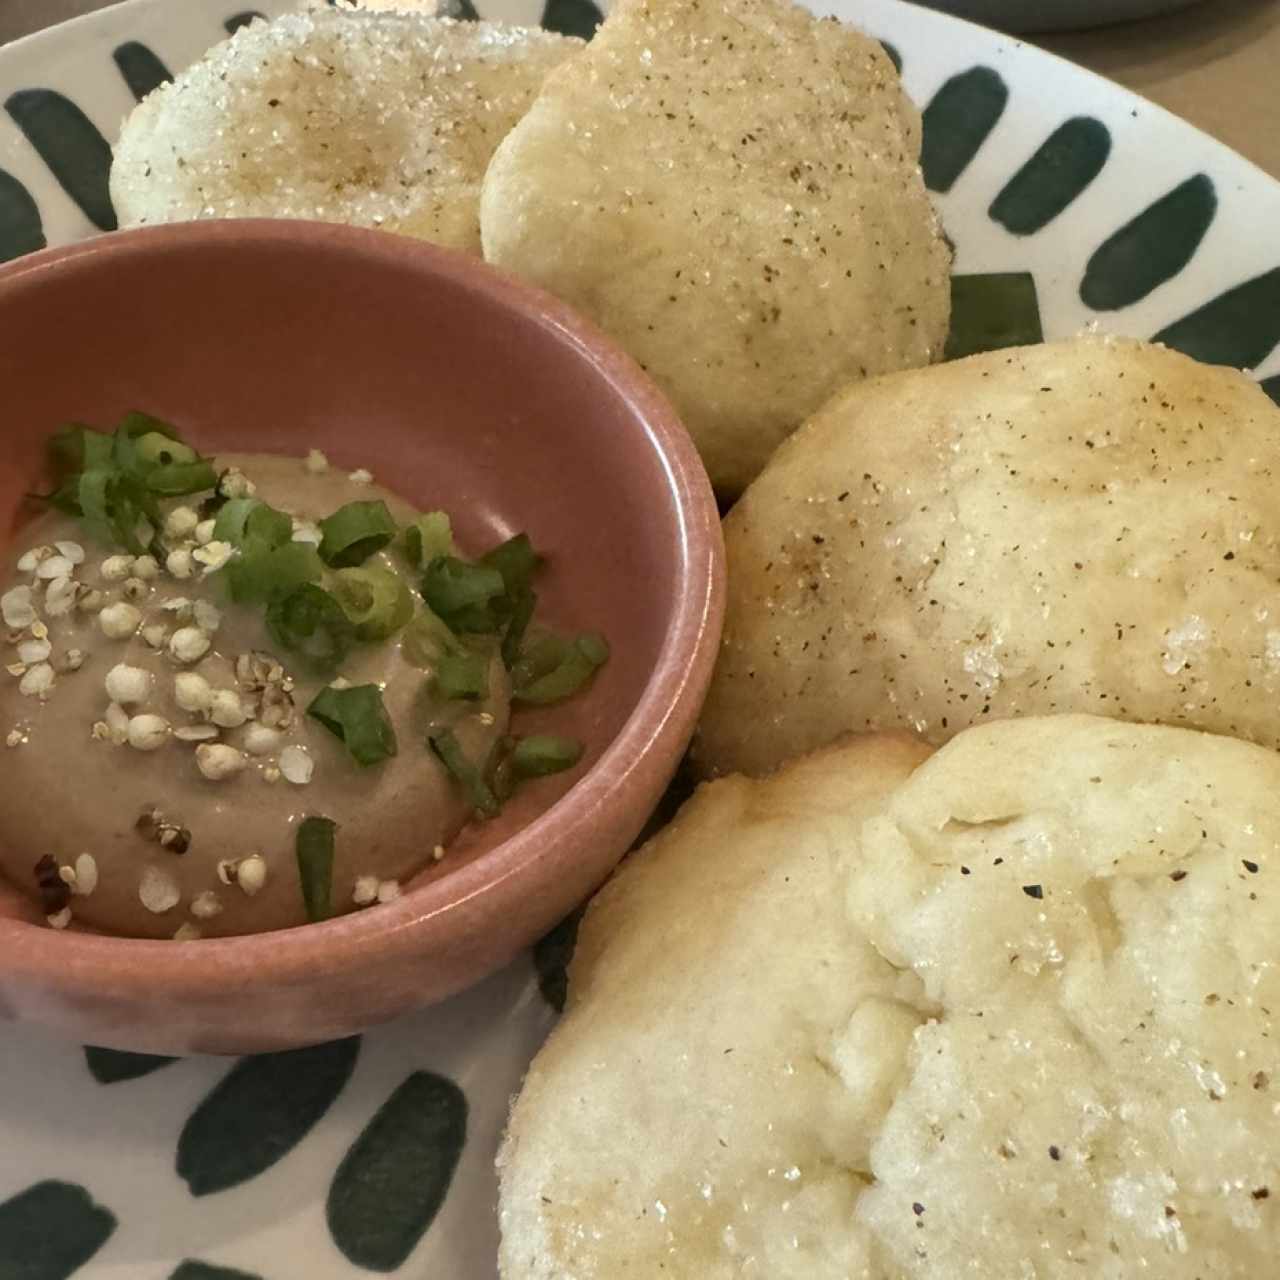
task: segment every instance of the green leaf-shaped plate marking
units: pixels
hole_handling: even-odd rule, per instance
[[[1175,187],[1128,222],[1101,244],[1088,262],[1080,290],[1081,300],[1094,311],[1116,310],[1134,304],[1180,272],[1189,263],[1215,216],[1218,201],[1212,180],[1206,174],[1198,174]]]
[[[587,40],[591,39],[603,19],[602,10],[591,0],[546,0],[541,25],[546,29],[570,36],[577,36]]]
[[[140,1078],[174,1062],[174,1058],[119,1051],[91,1046],[84,1046],[84,1054],[88,1070],[100,1084],[110,1084]]]
[[[1280,268],[1274,268],[1223,293],[1155,335],[1154,341],[1165,343],[1203,362],[1228,365],[1239,368],[1252,368],[1262,363],[1280,340]]]
[[[113,1233],[117,1221],[111,1212],[95,1204],[84,1187],[60,1181],[42,1181],[0,1204],[0,1276],[7,1280],[65,1280],[92,1257]]]
[[[234,34],[243,27],[248,25],[256,19],[265,17],[262,13],[252,10],[247,10],[238,13],[226,19],[223,25],[229,34]]]
[[[926,184],[931,191],[947,192],[967,167],[1003,113],[1009,97],[1007,85],[1001,76],[989,67],[977,66],[946,80],[922,113],[923,134],[921,162]]]
[[[1057,128],[1006,184],[990,206],[989,216],[1015,235],[1028,235],[1039,231],[1068,207],[1098,175],[1106,164],[1111,148],[1111,133],[1103,123],[1090,117],[1073,117]]]
[[[196,1197],[221,1191],[258,1176],[290,1152],[320,1120],[348,1082],[359,1052],[359,1037],[318,1046],[242,1059],[199,1104],[180,1133],[177,1154],[177,1171]]]
[[[6,110],[48,167],[58,182],[89,219],[101,230],[115,230],[118,223],[109,195],[108,181],[111,164],[111,149],[105,138],[77,105],[58,92],[44,87],[16,91],[5,101]]]
[[[332,1182],[327,1203],[327,1223],[336,1246],[355,1265],[379,1272],[396,1271],[407,1259],[443,1205],[466,1139],[467,1105],[465,1095],[452,1081],[430,1072],[416,1072],[405,1080],[385,1102],[345,1156]]]
[[[134,97],[140,101],[155,89],[174,78],[167,67],[149,47],[137,41],[131,41],[120,45],[113,51],[113,58]]]
[[[23,184],[7,172],[0,168],[0,262],[8,261],[45,247],[46,241],[38,206]]]
[[[1260,386],[1265,393],[1272,398],[1275,403],[1280,407],[1280,375],[1276,375],[1261,382]]]
[[[261,1280],[260,1276],[236,1269],[217,1266],[194,1260],[184,1260],[171,1274],[168,1280]]]

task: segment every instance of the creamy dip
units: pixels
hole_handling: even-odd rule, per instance
[[[0,681],[0,868],[19,887],[36,894],[38,874],[70,883],[69,920],[117,934],[161,938],[243,934],[307,923],[295,850],[296,827],[307,815],[323,815],[338,824],[331,893],[334,913],[397,896],[401,882],[432,861],[471,816],[470,800],[427,746],[427,735],[451,727],[469,760],[483,762],[508,726],[510,687],[501,658],[490,664],[488,696],[471,702],[433,697],[426,672],[407,661],[401,635],[354,648],[335,673],[318,677],[273,645],[259,608],[230,604],[216,569],[205,575],[208,525],[180,532],[190,516],[180,517],[164,541],[190,558],[190,576],[179,577],[150,557],[139,559],[90,542],[79,519],[51,512],[27,526],[5,562],[0,591],[30,585],[33,620],[4,630],[6,675]],[[295,519],[295,540],[315,539],[314,523],[349,502],[382,499],[399,523],[417,513],[366,477],[272,455],[219,456],[218,465],[237,468],[256,485],[256,496]],[[328,682],[377,685],[398,741],[398,754],[368,767],[357,766],[341,740],[305,712]],[[408,576],[411,570],[390,547],[366,561]],[[203,676],[213,704],[187,711],[200,685],[179,677]],[[118,696],[146,688],[137,701],[112,703],[107,677]],[[50,915],[55,928],[70,922],[62,908]],[[171,566],[181,574],[189,558],[179,554]],[[165,507],[199,506],[195,497]]]

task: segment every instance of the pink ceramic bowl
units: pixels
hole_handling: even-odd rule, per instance
[[[328,922],[254,937],[175,944],[49,930],[28,898],[0,885],[0,1017],[39,1022],[90,1043],[156,1053],[268,1051],[339,1037],[454,993],[510,960],[605,880],[654,807],[686,746],[711,673],[723,612],[723,555],[715,502],[694,448],[668,404],[631,360],[554,299],[458,254],[387,234],[301,222],[227,221],[123,232],[0,267],[1,508],[6,535],[18,525],[23,495],[38,481],[48,434],[67,419],[107,423],[134,406],[173,420],[205,451],[250,449],[298,454],[319,447],[341,466],[365,467],[413,502],[454,512],[465,546],[482,547],[521,528],[553,557],[540,592],[547,616],[566,628],[596,626],[612,638],[614,655],[588,693],[545,714],[545,722],[586,739],[588,768],[528,787],[495,822],[471,828],[439,867],[420,876],[396,902]],[[76,803],[73,783],[49,805]]]

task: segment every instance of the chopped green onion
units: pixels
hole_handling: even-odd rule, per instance
[[[240,546],[244,540],[246,525],[250,513],[260,504],[258,499],[249,497],[225,500],[217,512],[213,534],[213,540],[228,542],[234,546]]]
[[[428,609],[424,611],[412,620],[405,630],[401,643],[401,651],[406,660],[415,666],[428,671],[433,670],[443,655],[458,650],[462,645],[445,624]]]
[[[502,577],[507,595],[513,599],[528,591],[534,574],[543,561],[533,548],[527,534],[519,533],[482,556],[481,563],[486,566],[498,570]]]
[[[397,754],[397,739],[383,703],[381,689],[375,683],[338,689],[331,687],[324,688],[308,706],[307,713],[341,740],[357,763],[364,768],[378,763]]]
[[[563,663],[570,649],[570,641],[550,631],[540,630],[522,645],[519,655],[511,669],[513,687],[519,688],[529,684],[554,670]]]
[[[479,768],[469,760],[453,732],[445,729],[428,738],[429,745],[452,777],[464,788],[475,811],[485,817],[494,817],[501,810],[498,800]]]
[[[501,572],[494,568],[470,563],[453,556],[437,556],[429,563],[422,582],[422,594],[429,608],[454,632],[491,633],[498,629],[499,621],[493,606],[505,594],[505,584]]]
[[[314,923],[328,919],[332,913],[332,883],[336,824],[330,819],[319,816],[309,816],[302,820],[297,830],[295,851],[303,899],[308,920]]]
[[[354,641],[354,630],[341,607],[331,594],[313,584],[305,584],[283,598],[272,602],[266,611],[266,623],[269,631],[275,641],[319,670],[327,670],[337,665],[347,653]]]
[[[584,750],[583,744],[575,739],[549,735],[531,735],[518,741],[510,755],[512,770],[517,778],[529,778],[546,776],[572,768],[581,759]]]
[[[596,633],[584,633],[565,645],[560,660],[552,667],[535,674],[535,669],[521,672],[513,691],[513,700],[527,704],[542,705],[562,700],[577,692],[591,679],[597,669],[607,660],[609,653],[607,642]]]
[[[185,496],[213,488],[217,481],[217,473],[210,462],[202,460],[193,462],[166,464],[153,467],[144,472],[144,483],[151,492],[166,497]]]
[[[244,552],[239,558],[229,561],[224,570],[232,600],[238,603],[267,603],[283,599],[304,585],[316,582],[322,575],[323,567],[314,547],[304,543],[288,542],[281,546]]]
[[[357,637],[366,642],[386,639],[409,621],[413,614],[413,598],[408,586],[401,576],[390,569],[375,566],[339,570],[332,577],[330,589],[355,628]]]
[[[457,651],[443,654],[436,663],[434,669],[434,687],[441,697],[451,700],[473,700],[487,697],[489,690],[488,674],[489,658],[458,646]]]
[[[157,431],[149,431],[136,439],[135,450],[137,459],[147,466],[159,466],[184,465],[199,461],[199,456],[194,449],[172,437]]]
[[[293,519],[286,513],[278,510],[259,500],[247,514],[242,535],[245,546],[258,545],[269,547],[282,547],[291,541],[293,529]]]
[[[536,610],[537,596],[531,589],[525,589],[514,598],[511,616],[504,631],[501,646],[501,651],[504,663],[508,669],[513,668],[518,659],[527,629]]]
[[[448,556],[455,553],[449,516],[440,510],[419,515],[404,531],[404,551],[412,567],[421,568],[438,556]]]
[[[396,534],[397,527],[383,500],[351,502],[343,506],[318,524],[321,532],[320,556],[330,567],[341,568],[359,565],[388,544]]]
[[[181,444],[180,434],[174,425],[142,411],[134,410],[125,414],[117,429],[117,434],[136,439],[151,434],[158,434]]]

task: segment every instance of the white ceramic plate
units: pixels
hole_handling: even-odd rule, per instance
[[[0,1277],[58,1280],[75,1272],[102,1280],[350,1280],[369,1271],[457,1280],[494,1280],[496,1232],[492,1159],[509,1098],[553,1017],[531,962],[525,960],[463,997],[352,1042],[258,1059],[161,1062],[83,1050],[9,1024],[0,1033]],[[1280,372],[1280,185],[1183,122],[1107,83],[1010,39],[892,0],[829,0],[821,6],[885,38],[902,58],[907,88],[926,110],[926,170],[957,248],[958,272],[1031,272],[1038,287],[1046,336],[1064,336],[1088,324],[1145,337],[1159,332],[1200,356]],[[179,69],[222,36],[241,8],[233,0],[135,0],[0,49],[0,257],[82,238],[112,222],[103,187],[107,146],[140,89],[164,69]],[[528,0],[492,0],[483,14],[580,30],[596,17],[589,0]],[[554,956],[544,952],[543,981],[555,982]],[[257,0],[256,8],[278,13],[284,0]]]

